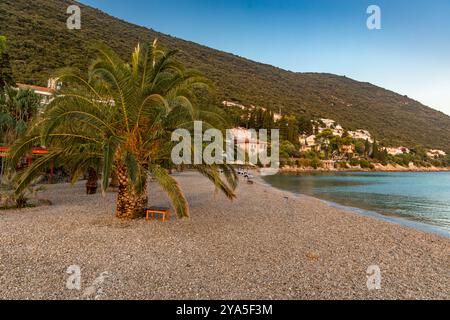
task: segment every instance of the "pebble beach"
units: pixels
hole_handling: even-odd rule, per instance
[[[72,186],[66,184],[52,185],[39,197],[49,199],[54,205],[18,210],[0,211],[0,299],[267,299],[450,299],[450,239],[334,208],[317,199],[305,196],[297,196],[257,183],[250,185],[241,180],[235,201],[229,201],[204,178],[193,172],[175,174],[190,203],[191,219],[165,221],[120,221],[114,217],[115,193],[85,195],[84,181]],[[169,206],[168,199],[156,184],[150,183],[149,194],[151,206]],[[374,265],[379,267],[382,276],[380,289],[369,290],[367,283],[367,269]],[[80,270],[78,287],[71,285],[76,268]]]

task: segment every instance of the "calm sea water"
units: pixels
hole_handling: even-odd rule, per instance
[[[446,172],[432,173],[356,173],[310,174],[290,175],[286,174],[264,177],[265,182],[277,188],[291,192],[310,195],[346,207],[359,208],[361,213],[371,215],[377,215],[381,214],[383,219],[406,224],[417,228],[450,236],[450,173]]]

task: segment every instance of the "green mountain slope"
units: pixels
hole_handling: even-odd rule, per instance
[[[349,129],[367,128],[380,139],[388,141],[392,144],[411,146],[422,143],[425,147],[441,148],[450,151],[450,117],[408,98],[370,84],[358,82],[348,78],[329,74],[297,73],[250,61],[236,56],[172,37],[117,19],[90,7],[82,6],[82,30],[69,31],[66,27],[67,6],[76,2],[64,0],[1,0],[0,5],[0,34],[7,35],[16,81],[45,85],[48,77],[55,69],[65,66],[85,67],[91,58],[91,54],[87,48],[89,41],[102,39],[126,58],[137,42],[150,41],[157,37],[164,46],[183,50],[181,59],[189,65],[200,70],[216,83],[220,98],[248,105],[258,105],[277,111],[281,108],[284,113],[302,114],[307,113],[315,117],[322,117],[334,119]]]

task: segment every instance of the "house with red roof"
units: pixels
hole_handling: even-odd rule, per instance
[[[34,92],[36,94],[41,97],[41,103],[44,105],[49,104],[53,99],[53,97],[55,93],[60,87],[59,83],[58,83],[57,79],[49,79],[48,82],[48,86],[46,87],[24,84],[17,83],[16,85],[18,89],[30,90]]]

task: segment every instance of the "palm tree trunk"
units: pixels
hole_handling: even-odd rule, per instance
[[[126,219],[128,220],[143,217],[145,208],[147,206],[148,198],[146,188],[143,193],[138,193],[129,185],[128,181],[128,177],[127,170],[125,166],[118,166],[117,172],[119,183],[117,199],[116,217],[122,219]]]
[[[89,168],[88,173],[88,179],[86,185],[86,191],[88,195],[95,194],[96,194],[98,186],[98,176],[96,170],[92,168]]]
[[[109,188],[113,189],[117,189],[119,186],[119,180],[118,176],[117,171],[113,170],[111,174],[111,180],[109,186]]]

